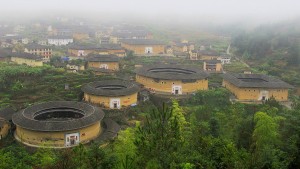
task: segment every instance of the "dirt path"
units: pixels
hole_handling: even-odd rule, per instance
[[[235,57],[237,61],[238,61],[244,64],[247,68],[251,68],[249,65],[238,57]]]

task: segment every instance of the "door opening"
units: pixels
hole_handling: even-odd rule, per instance
[[[70,145],[75,145],[75,140],[76,142],[75,137],[76,136],[71,136],[70,139]]]
[[[121,103],[120,105],[121,102],[119,98],[113,98],[111,99],[110,100],[110,106],[109,107],[114,109],[118,109],[121,108]]]
[[[181,85],[173,85],[172,88],[172,94],[174,94],[178,95],[182,94],[182,89]]]
[[[80,140],[79,139],[79,133],[73,133],[69,134],[66,134],[65,137],[65,141],[66,139],[65,145],[66,147],[75,145],[79,144]]]

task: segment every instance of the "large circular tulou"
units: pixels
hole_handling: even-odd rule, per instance
[[[144,87],[152,92],[169,95],[172,94],[177,95],[186,94],[190,94],[195,92],[198,90],[208,90],[208,74],[197,67],[192,66],[188,65],[176,65],[166,64],[164,65],[154,65],[146,66],[139,68],[135,71],[136,73],[136,81],[144,86]]]
[[[16,126],[15,138],[19,141],[29,146],[47,146],[56,148],[65,147],[69,147],[74,146],[80,143],[86,143],[100,135],[102,130],[100,123],[104,116],[104,112],[100,109],[96,107],[86,103],[81,102],[63,101],[56,101],[54,102],[49,102],[38,104],[32,106],[22,110],[14,115],[12,118],[13,122]]]
[[[128,106],[137,104],[137,95],[139,90],[139,86],[135,83],[129,81],[119,80],[106,80],[104,81],[98,81],[90,83],[87,84],[82,87],[82,91],[84,92],[84,100],[91,103],[96,104],[102,107],[112,109],[119,109],[123,107],[128,107]]]

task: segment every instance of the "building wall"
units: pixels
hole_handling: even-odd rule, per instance
[[[10,124],[8,122],[4,121],[4,125],[2,126],[0,126],[0,140],[7,136],[9,132],[10,128]]]
[[[167,48],[166,50],[166,54],[173,54],[173,49],[171,48]]]
[[[222,64],[229,64],[231,59],[232,58],[221,58],[217,59],[220,60]]]
[[[201,55],[199,56],[200,60],[210,60],[217,59],[220,57],[218,56],[213,56],[205,55]]]
[[[137,93],[131,94],[131,95],[115,97],[101,96],[89,95],[91,94],[84,93],[84,100],[94,104],[100,104],[106,108],[109,108],[110,106],[110,99],[113,98],[120,98],[120,101],[121,107],[126,107],[131,105],[137,103]]]
[[[47,132],[35,131],[26,129],[19,126],[17,126],[16,131],[16,135],[21,142],[28,143],[30,144],[39,146],[40,145],[50,146],[59,147],[65,147],[65,134],[75,133],[79,132],[80,143],[84,143],[88,142],[93,139],[94,139],[100,135],[102,131],[101,127],[100,122],[98,122],[92,125],[81,129],[68,131],[51,132]]]
[[[11,61],[16,63],[19,64],[25,64],[29,66],[35,67],[39,66],[43,66],[43,62],[42,61],[38,61],[34,60],[21,58],[15,57],[11,57]]]
[[[125,49],[109,49],[107,50],[108,54],[110,54],[115,55],[119,57],[124,57],[126,54]]]
[[[119,42],[118,38],[114,36],[111,36],[109,40],[109,43],[116,44],[120,43]]]
[[[100,68],[100,65],[105,64],[107,64],[109,70],[111,70],[118,71],[119,69],[119,63],[117,62],[88,62],[88,66],[89,68],[91,67],[96,68]]]
[[[196,92],[198,90],[207,90],[208,88],[208,80],[206,79],[198,80],[195,82],[189,83],[185,83],[180,80],[160,80],[156,81],[152,78],[147,77],[139,75],[136,75],[136,81],[141,84],[142,84],[147,88],[151,90],[153,90],[157,92],[172,93],[172,86],[175,85],[181,85],[182,87],[182,93],[185,94]]]
[[[68,49],[68,53],[72,56],[79,56],[79,51],[83,51],[83,56],[86,56],[91,53],[96,52],[96,50],[84,50],[72,49]]]
[[[62,46],[66,45],[70,43],[73,43],[73,39],[48,39],[48,43],[49,45]]]
[[[233,93],[237,98],[238,100],[243,101],[259,101],[261,100],[260,96],[260,92],[263,91],[267,91],[269,92],[268,97],[269,95],[269,98],[273,96],[277,101],[288,101],[288,89],[275,89],[257,88],[240,88],[235,86],[229,82],[225,80],[223,80],[223,86]]]
[[[132,51],[135,53],[133,54],[141,55],[146,54],[145,52],[145,48],[148,47],[152,47],[153,51],[154,52],[150,54],[158,54],[162,53],[163,55],[164,51],[164,45],[132,45],[125,43],[121,43],[121,46],[128,50]]]
[[[10,60],[10,58],[6,57],[0,57],[0,62],[9,62]]]
[[[29,39],[25,38],[26,39],[21,39],[21,43],[26,44],[30,43],[29,42]]]
[[[82,40],[89,39],[89,34],[85,33],[74,33],[73,36],[74,40],[80,40],[78,41]]]
[[[222,71],[222,64],[221,63],[217,63],[216,66],[216,71],[218,72]]]
[[[221,63],[211,64],[208,65],[207,62],[204,62],[203,67],[203,69],[207,71],[220,72],[222,71],[222,64]]]
[[[191,52],[189,53],[190,57],[190,60],[198,60],[198,54],[196,53]]]
[[[68,53],[72,56],[78,56],[80,52],[78,51],[84,51],[83,56],[87,56],[89,54],[93,53],[102,54],[106,54],[106,55],[110,54],[115,55],[119,57],[124,57],[126,53],[124,49],[112,49],[102,50],[104,49],[99,50],[95,49],[85,50],[72,49],[68,49]]]
[[[52,49],[48,48],[49,49],[44,48],[46,49],[29,49],[25,48],[25,52],[28,53],[36,55],[43,56],[45,60],[46,59],[49,60],[51,58],[52,54]]]
[[[189,51],[194,50],[195,50],[195,46],[192,44],[191,43],[188,47],[188,49]]]
[[[188,52],[188,47],[186,46],[175,46],[177,45],[173,46],[174,50],[174,51],[183,52]]]

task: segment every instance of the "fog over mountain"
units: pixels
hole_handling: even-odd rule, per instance
[[[300,16],[300,1],[292,0],[263,0],[265,1],[257,0],[212,0],[208,1],[200,0],[189,0],[185,1],[171,0],[103,0],[53,0],[49,1],[43,0],[1,0],[0,11],[0,19],[4,20],[30,18],[46,17],[59,15],[80,17],[87,18],[91,18],[95,20],[136,20],[156,22],[160,22],[195,23],[203,22],[222,23],[244,22],[261,23],[270,23],[285,20],[295,19]]]

